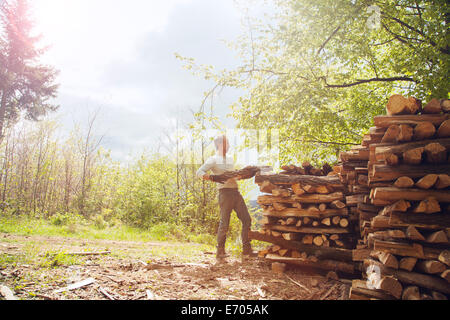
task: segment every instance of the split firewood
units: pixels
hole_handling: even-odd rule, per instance
[[[412,212],[417,213],[423,213],[428,214],[437,213],[441,211],[441,208],[439,203],[435,198],[431,197],[427,198],[427,199],[420,201],[418,205],[412,210]]]
[[[411,225],[407,227],[406,231],[406,235],[408,238],[409,239],[414,240],[425,241],[425,240],[424,236],[413,226]]]
[[[310,224],[312,220],[310,220],[312,219],[308,217],[304,217],[303,220],[303,224],[306,225]]]
[[[275,196],[284,197],[290,197],[291,195],[290,191],[286,189],[278,188],[276,188],[272,190],[272,194]]]
[[[384,207],[380,213],[379,214],[381,215],[388,216],[393,212],[406,212],[411,206],[411,204],[407,201],[402,199],[397,201],[394,204]]]
[[[445,250],[441,252],[438,258],[439,261],[447,265],[448,266],[450,266],[450,250]]]
[[[440,274],[440,277],[444,279],[449,283],[450,283],[450,269],[448,269],[446,270]]]
[[[409,188],[413,186],[414,186],[414,181],[409,177],[405,176],[399,178],[395,181],[394,186],[400,188]]]
[[[431,100],[423,107],[422,112],[424,114],[438,114],[442,112],[441,104],[439,100],[435,98],[434,98]]]
[[[389,143],[394,142],[396,141],[398,136],[400,133],[400,127],[397,125],[393,125],[389,126],[384,135],[381,141],[381,143]]]
[[[261,171],[261,168],[257,166],[248,166],[240,170],[230,171],[228,171],[219,175],[211,175],[212,181],[222,183],[222,184],[226,182],[227,180],[235,178],[242,179],[249,179],[253,177],[259,172]]]
[[[437,174],[428,174],[422,178],[417,182],[416,182],[415,186],[422,189],[429,189],[437,182],[438,176]]]
[[[295,194],[300,195],[304,194],[306,191],[301,187],[302,186],[298,183],[292,185],[292,190]]]
[[[321,186],[316,186],[315,188],[315,192],[319,193],[320,194],[327,194],[333,192],[333,189],[330,187],[323,185],[319,185]]]
[[[323,238],[321,236],[317,236],[313,238],[313,241],[314,245],[318,246],[322,246],[324,242]]]
[[[450,186],[450,176],[447,174],[438,174],[438,178],[436,184],[433,186],[437,189],[444,189]]]
[[[295,225],[297,221],[296,222],[296,218],[290,217],[287,219],[286,220],[286,225]]]
[[[298,219],[295,225],[297,227],[301,227],[303,222],[302,221],[301,219]]]
[[[293,202],[292,205],[294,208],[301,209],[303,208],[302,204],[299,202]]]
[[[318,207],[320,212],[325,212],[327,208],[327,205],[324,203],[320,203]]]
[[[371,257],[376,258],[384,265],[391,268],[398,269],[399,265],[399,263],[396,257],[393,255],[389,253],[378,251],[372,251],[370,254]]]
[[[317,221],[313,221],[312,224],[313,227],[315,227],[319,226],[319,222]]]
[[[433,291],[431,292],[433,300],[448,300],[448,299],[445,295],[441,293],[436,291]]]
[[[349,223],[348,219],[345,218],[341,218],[339,222],[339,225],[344,228],[348,226],[349,224]]]
[[[280,211],[281,211],[287,208],[286,206],[280,203],[274,202],[272,205],[275,210]]]
[[[341,218],[340,216],[335,216],[332,218],[332,222],[334,225],[338,225]]]
[[[398,143],[402,143],[411,141],[413,136],[413,128],[410,126],[405,124],[401,124],[399,127],[399,132],[396,138],[396,140]]]
[[[305,209],[309,212],[319,214],[320,210],[319,209],[316,205],[310,205]]]
[[[424,154],[425,152],[427,162],[429,163],[436,164],[445,163],[447,160],[447,153],[446,148],[439,143],[431,143],[427,145],[426,145],[424,149]]]
[[[441,102],[440,100],[442,111],[443,111],[447,113],[450,112],[450,100],[448,99],[441,99]]]
[[[403,163],[406,164],[413,165],[417,165],[421,163],[422,161],[422,155],[424,151],[424,147],[418,147],[420,148],[416,148],[405,151],[402,156],[403,158]]]
[[[323,225],[330,226],[331,224],[331,220],[328,216],[328,218],[325,218],[321,220],[321,222]]]
[[[290,249],[282,249],[278,251],[278,254],[283,257],[284,256],[286,256],[289,250]]]
[[[260,191],[266,193],[272,193],[273,190],[277,188],[277,186],[273,184],[268,181],[263,181],[260,186]]]
[[[400,162],[400,161],[398,156],[394,154],[387,154],[385,158],[385,163],[388,165],[393,166],[397,166]]]
[[[316,187],[315,187],[311,185],[305,185],[304,184],[303,189],[306,193],[315,193],[316,191]]]
[[[336,200],[332,202],[331,201],[330,206],[332,208],[341,209],[346,207],[346,204],[339,200]]]
[[[302,256],[300,252],[296,250],[292,250],[291,255],[291,257],[296,258],[301,258]]]
[[[305,235],[302,239],[302,243],[305,244],[312,244],[313,242],[313,238],[315,238],[311,235]]]
[[[424,272],[428,274],[436,274],[441,273],[446,270],[446,268],[444,264],[436,260],[421,260],[417,262],[416,267],[417,270]]]
[[[430,243],[443,244],[448,244],[449,241],[445,232],[441,230],[440,230],[430,234],[426,239],[426,241]]]
[[[420,289],[416,286],[407,286],[403,291],[402,296],[402,300],[421,300],[421,296],[419,290]]]
[[[404,257],[400,259],[399,264],[399,268],[408,271],[412,271],[414,268],[416,264],[418,259],[414,257]]]
[[[450,119],[445,121],[439,126],[439,127],[437,131],[437,137],[442,138],[450,137]]]
[[[379,289],[384,291],[390,294],[395,297],[395,298],[400,299],[402,294],[403,289],[401,284],[398,280],[393,277],[383,277],[380,282],[379,285]]]
[[[417,125],[414,129],[413,139],[416,140],[425,140],[430,138],[433,137],[436,132],[436,129],[434,125],[430,122],[422,122]]]
[[[387,113],[388,115],[411,114],[416,114],[421,108],[421,101],[413,97],[406,98],[399,94],[395,94],[390,97],[386,106]]]

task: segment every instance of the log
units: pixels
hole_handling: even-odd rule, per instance
[[[422,114],[440,114],[442,111],[441,105],[439,100],[435,98],[434,98],[428,102],[422,110]]]
[[[391,125],[395,124],[396,125],[404,124],[415,125],[425,121],[430,122],[434,125],[437,126],[441,125],[441,123],[450,118],[449,115],[445,114],[440,115],[436,114],[426,114],[422,115],[413,115],[383,116],[374,116],[374,124],[376,127],[387,128]]]
[[[415,226],[409,225],[406,230],[406,235],[408,239],[421,241],[425,241],[425,240],[424,236],[414,227]]]
[[[424,152],[426,157],[426,161],[429,163],[434,164],[438,164],[445,163],[447,160],[447,151],[445,147],[439,143],[431,143],[427,145],[426,145],[424,149]]]
[[[387,154],[385,158],[385,163],[390,166],[395,166],[399,165],[400,161],[399,157],[397,155],[393,154]],[[412,161],[408,159],[407,161]],[[417,160],[416,161],[417,163]],[[420,164],[420,161],[419,162]]]
[[[349,223],[348,219],[344,218],[341,218],[339,221],[339,226],[343,227],[341,228],[346,228],[349,224]]]
[[[430,275],[423,274],[419,273],[393,269],[384,266],[380,263],[373,260],[365,260],[363,265],[366,268],[371,265],[375,265],[379,267],[382,274],[391,275],[398,279],[401,282],[406,285],[413,285],[441,292],[446,294],[450,294],[450,287],[448,284],[448,282],[440,278]]]
[[[319,185],[324,185],[339,189],[344,187],[340,180],[338,176],[321,176],[299,175],[292,176],[290,175],[277,174],[259,175],[257,174],[255,177],[255,183],[259,184],[264,181],[268,181],[276,185],[291,185],[298,183],[303,186],[306,185],[318,186]]]
[[[317,236],[313,238],[313,244],[317,246],[322,246],[324,242],[324,241],[321,236]]]
[[[332,219],[332,224],[334,225],[338,225],[341,218],[340,216],[334,216]]]
[[[228,180],[231,179],[235,178],[240,179],[249,179],[253,177],[258,173],[261,171],[261,167],[255,166],[248,166],[244,168],[239,170],[231,171],[226,171],[225,173],[218,175],[211,175],[211,176],[215,182],[224,183]]]
[[[436,133],[436,129],[434,125],[430,122],[422,122],[417,125],[414,129],[413,139],[416,140],[424,140],[432,138],[435,134]],[[445,139],[445,136],[440,137]]]
[[[315,238],[311,235],[305,235],[302,239],[302,243],[305,244],[309,245],[313,244],[313,239]]]
[[[450,119],[445,121],[439,126],[439,127],[437,131],[437,137],[441,138],[445,138],[450,137]]]
[[[438,201],[432,197],[431,197],[421,201],[420,202],[412,211],[412,212],[417,213],[422,213],[429,214],[436,213],[441,211],[440,205]]]
[[[450,228],[450,215],[446,213],[447,214],[427,215],[421,215],[406,213],[392,212],[389,218],[389,226],[394,227],[407,227],[411,225],[417,228],[421,228],[433,230],[442,230],[442,228]]]
[[[297,241],[288,241],[281,238],[276,238],[263,234],[257,233],[259,232],[250,231],[249,234],[250,239],[273,243],[292,250],[296,250],[301,252],[305,252],[309,255],[314,255],[320,259],[328,259],[342,261],[352,261],[352,250],[337,248],[333,248],[319,247],[312,245],[307,245]]]
[[[370,255],[371,257],[376,258],[382,263],[386,266],[394,269],[398,269],[399,267],[399,263],[396,257],[393,255],[389,253],[378,251],[372,251]]]
[[[276,187],[278,188],[273,189],[272,192],[273,196],[282,197],[284,198],[292,196],[290,191],[286,189],[280,188]]]
[[[422,245],[415,243],[410,244],[388,241],[378,240],[374,240],[374,250],[387,252],[393,254],[401,256],[406,256],[419,258],[423,258],[425,257]]]
[[[388,115],[412,114],[416,114],[421,108],[421,102],[417,98],[411,97],[406,98],[399,94],[395,94],[390,97],[386,106],[386,110]]]
[[[445,270],[445,271],[441,273],[440,277],[444,279],[449,283],[450,283],[450,269],[449,269]]]
[[[321,224],[328,226],[331,226],[331,220],[328,216],[328,218],[325,218],[321,220]]]
[[[438,179],[435,185],[433,186],[437,189],[444,189],[450,186],[450,176],[447,174],[439,174],[438,177]]]
[[[426,242],[430,243],[441,244],[448,244],[448,241],[449,243],[446,233],[442,230],[438,230],[440,231],[436,231],[427,236],[426,241]]]
[[[441,252],[438,258],[439,261],[447,265],[448,266],[450,266],[450,250],[445,250]]]
[[[399,264],[399,269],[402,269],[408,271],[412,271],[414,268],[416,264],[418,259],[414,257],[404,257],[400,259]]]
[[[339,200],[335,200],[330,203],[330,207],[338,209],[342,209],[346,207],[346,204]]]
[[[386,181],[393,181],[402,176],[408,176],[411,178],[420,178],[428,174],[441,174],[444,172],[450,172],[450,164],[445,164],[441,165],[423,165],[419,166],[402,165],[395,167],[384,165],[373,165],[372,169],[372,173],[369,177],[371,183],[375,182]]]
[[[421,260],[416,263],[416,269],[419,271],[429,274],[439,274],[446,270],[445,264],[442,263],[436,260]]]
[[[450,112],[450,100],[448,99],[441,99],[440,101],[442,110],[447,113]]]
[[[301,258],[283,257],[276,255],[272,254],[268,254],[265,258],[270,261],[296,265],[304,267],[310,267],[325,270],[340,271],[348,274],[352,274],[356,272],[353,264],[340,261],[330,260],[320,260],[316,262],[312,261],[305,260]]]
[[[351,233],[348,229],[332,227],[299,227],[291,226],[271,225],[267,225],[266,228],[277,231],[284,232],[290,232],[305,233],[318,234],[329,233],[327,234],[334,233],[338,234]]]
[[[396,138],[396,140],[398,143],[402,143],[411,141],[413,136],[413,128],[410,126],[406,124],[401,124],[399,127],[399,132]]]
[[[272,205],[275,210],[278,211],[282,211],[286,209],[287,207],[281,203],[276,202],[275,201]]]
[[[294,208],[288,208],[278,211],[264,211],[265,215],[276,217],[307,217],[322,218],[334,216],[338,215],[341,216],[347,216],[348,212],[347,208],[341,209],[327,209],[324,211],[312,212],[311,210]]]
[[[260,191],[264,193],[272,193],[273,190],[277,188],[277,186],[273,184],[268,181],[263,181],[260,186]]]
[[[299,183],[296,183],[292,185],[292,188],[293,192],[297,195],[301,195],[305,193],[305,191],[301,186]]]
[[[388,294],[383,291],[376,289],[368,289],[366,285],[366,281],[358,280],[352,280],[352,286],[350,289],[349,298],[352,300],[371,300],[375,299],[380,300],[395,300],[395,298]]]
[[[402,296],[402,300],[421,300],[421,297],[419,289],[417,286],[407,286],[403,291]]]
[[[437,182],[438,176],[437,174],[428,174],[422,178],[417,182],[416,182],[415,186],[421,189],[430,189]]]
[[[413,186],[414,186],[414,182],[410,177],[404,176],[402,177],[400,177],[395,181],[394,186],[398,188],[409,188]]]
[[[437,190],[408,189],[401,189],[393,187],[381,187],[379,188],[375,188],[373,195],[374,199],[377,199],[393,201],[403,200],[418,201],[424,200],[431,197],[435,199],[440,202],[450,202],[450,193],[445,191]]]
[[[402,154],[403,162],[404,164],[413,165],[419,165],[422,161],[422,155],[424,151],[424,147],[421,147],[417,148],[406,151]],[[389,157],[395,156],[394,154],[390,154]]]
[[[392,277],[382,277],[382,278],[379,284],[379,289],[384,291],[390,294],[396,298],[399,299],[401,298],[403,289],[401,283],[396,279]]]
[[[399,156],[410,150],[425,147],[431,143],[438,143],[445,147],[446,149],[450,149],[450,138],[439,138],[441,139],[430,140],[426,140],[410,142],[402,144],[378,144],[370,147],[374,149],[375,157],[376,161],[385,161],[385,155],[391,154],[395,154]]]
[[[381,143],[386,143],[395,142],[400,132],[400,127],[397,125],[393,125],[389,126],[383,137],[381,141]]]

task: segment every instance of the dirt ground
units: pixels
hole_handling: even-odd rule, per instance
[[[158,242],[143,242],[67,239],[69,238],[38,236],[20,236],[0,233],[0,284],[9,287],[18,299],[64,299],[99,300],[103,299],[126,300],[154,299],[161,300],[217,300],[291,300],[347,300],[350,287],[348,281],[327,279],[324,275],[297,269],[288,269],[282,274],[271,271],[271,264],[260,258],[243,259],[232,255],[223,262],[217,262],[213,252],[205,251],[201,245]],[[58,292],[58,290],[90,278],[93,282],[80,288]],[[103,255],[70,255],[77,252],[103,252],[110,252]],[[58,252],[64,252],[62,257]]]

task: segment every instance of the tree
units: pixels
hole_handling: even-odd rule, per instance
[[[206,96],[211,98],[215,90],[221,87],[231,87],[243,89],[247,92],[232,106],[232,114],[241,128],[258,129],[275,128],[280,130],[280,162],[308,160],[313,161],[336,161],[338,152],[360,142],[361,137],[372,124],[373,116],[382,114],[388,98],[393,93],[412,95],[424,100],[447,97],[449,85],[449,12],[447,1],[412,1],[294,0],[275,1],[275,12],[265,20],[246,18],[247,31],[233,46],[241,53],[242,65],[234,70],[215,71],[212,66],[197,65],[193,59],[185,59],[186,67],[217,83]]]
[[[4,135],[4,128],[15,123],[18,119],[21,111],[25,111],[25,118],[29,120],[39,120],[40,116],[44,115],[49,111],[55,111],[58,107],[48,101],[56,96],[58,85],[54,82],[57,73],[54,68],[39,63],[39,59],[45,51],[37,47],[38,37],[32,35],[33,24],[30,18],[29,5],[26,0],[6,0],[1,4],[0,13],[0,96],[0,140]]]

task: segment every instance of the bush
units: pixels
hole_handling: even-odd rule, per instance
[[[80,223],[84,219],[79,215],[74,213],[68,212],[64,213],[58,213],[50,217],[50,219],[49,219],[51,223],[52,224],[56,226],[66,226],[70,224],[75,224]]]

